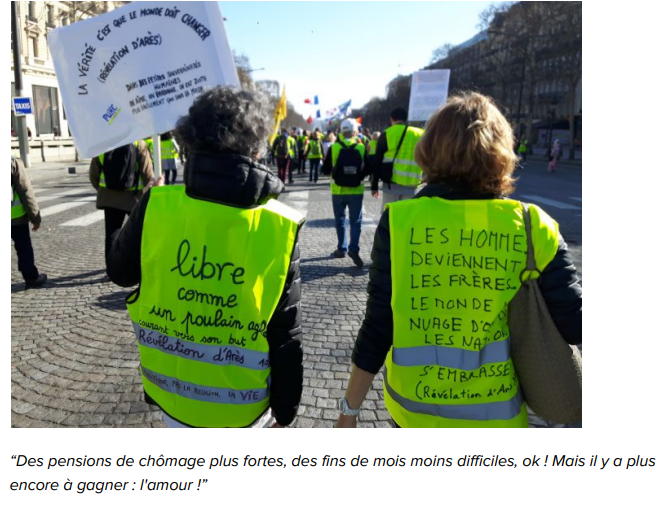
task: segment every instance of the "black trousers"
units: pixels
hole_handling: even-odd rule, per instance
[[[124,218],[131,213],[123,210],[108,208],[104,209],[105,221],[105,258],[107,259],[109,254],[112,242],[112,236],[114,232],[121,229],[124,221]]]
[[[165,183],[166,185],[170,185],[175,184],[177,176],[177,170],[175,169],[166,169],[168,170],[164,170],[165,179]]]
[[[34,262],[34,253],[30,236],[29,224],[11,225],[11,235],[18,258],[18,268],[22,275],[25,281],[33,281],[37,279],[39,274]]]

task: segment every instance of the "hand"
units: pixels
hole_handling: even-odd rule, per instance
[[[372,196],[377,199],[378,197],[379,199],[379,190],[374,190],[376,191],[372,191]]]
[[[41,224],[42,223],[37,223],[33,224],[33,226],[32,231],[35,232],[40,228]]]
[[[337,422],[333,428],[356,428],[357,424],[357,416],[348,416],[340,414]]]
[[[164,186],[165,184],[165,180],[163,172],[159,177],[158,179],[154,180],[154,186]]]

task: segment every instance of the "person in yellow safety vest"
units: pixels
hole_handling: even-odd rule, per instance
[[[33,191],[31,183],[21,159],[11,157],[11,236],[18,259],[18,268],[25,283],[25,289],[37,288],[43,286],[47,279],[47,275],[39,272],[35,265],[34,252],[31,240],[29,225],[31,223],[35,232],[41,227],[41,217],[39,207]]]
[[[285,186],[268,168],[257,163],[264,151],[271,121],[258,94],[227,87],[216,87],[201,93],[177,126],[177,138],[188,153],[185,186],[156,186],[145,195],[112,246],[108,269],[111,280],[122,286],[140,286],[126,301],[134,327],[140,356],[140,369],[146,401],[159,407],[169,427],[213,427],[286,426],[294,421],[303,388],[298,234],[304,222],[303,215],[276,200]],[[210,116],[221,120],[209,122]]]
[[[107,257],[114,234],[122,228],[125,217],[129,215],[144,193],[153,183],[154,174],[151,158],[146,142],[141,140],[128,145],[119,147],[91,159],[89,171],[89,180],[97,192],[96,207],[104,211],[105,225],[105,256]]]
[[[361,233],[364,186],[363,180],[365,176],[365,146],[357,139],[357,123],[351,119],[346,119],[341,122],[339,139],[329,148],[324,161],[322,171],[326,175],[331,175],[330,181],[332,197],[332,202],[338,242],[337,248],[331,255],[336,258],[342,258],[348,255],[359,269],[364,266],[359,254],[359,242]],[[346,208],[348,209],[350,224],[350,244],[347,243],[346,224]]]
[[[320,138],[320,134],[317,130],[311,133],[311,137],[306,146],[305,155],[309,161],[310,167],[309,178],[309,182],[317,183],[319,175],[319,170],[320,164],[324,157],[322,140]]]
[[[179,150],[177,145],[174,140],[171,131],[160,135],[161,159],[161,166],[165,179],[165,184],[170,185],[175,184],[177,177],[177,164],[179,157]],[[153,140],[150,138],[145,140],[151,155],[154,164]]]
[[[297,147],[297,156],[298,160],[297,173],[299,174],[306,173],[306,149],[308,142],[308,132],[299,128],[296,133],[297,133],[296,141]]]
[[[376,148],[371,187],[372,194],[375,198],[379,197],[378,182],[382,179],[382,210],[389,203],[413,197],[422,181],[422,172],[414,158],[414,153],[416,146],[424,131],[420,128],[410,126],[406,124],[408,114],[407,110],[401,107],[395,107],[390,114],[390,120],[391,126],[385,130],[379,138]]]
[[[367,163],[367,171],[371,174],[372,180],[375,178],[376,166],[376,158],[377,146],[378,140],[380,136],[380,131],[372,133],[369,142],[368,140]]]
[[[529,147],[528,144],[528,140],[524,137],[519,143],[518,149],[518,153],[520,157],[521,162],[520,167],[521,169],[526,163],[527,155]]]
[[[296,154],[296,142],[294,138],[288,134],[288,130],[284,128],[280,135],[277,135],[272,145],[272,151],[276,159],[278,175],[282,182],[285,183],[287,177],[290,184],[294,183],[293,174],[293,165]]]
[[[510,354],[508,304],[521,286],[521,279],[536,278],[552,319],[569,345],[582,343],[582,290],[573,262],[555,221],[538,206],[528,205],[537,271],[526,270],[527,246],[522,203],[506,198],[514,189],[513,173],[518,158],[513,151],[513,133],[508,122],[489,98],[474,92],[453,97],[432,116],[414,154],[426,176],[427,184],[413,199],[391,203],[383,213],[375,235],[365,317],[351,356],[354,364],[336,427],[356,427],[358,412],[375,376],[384,363],[384,393],[386,406],[397,427],[528,427],[528,416]]]

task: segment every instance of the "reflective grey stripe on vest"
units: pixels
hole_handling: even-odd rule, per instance
[[[393,174],[398,175],[405,177],[415,178],[416,179],[421,180],[422,178],[422,173],[415,173],[402,171],[395,168],[393,170]]]
[[[224,346],[195,343],[171,337],[155,330],[146,329],[134,322],[134,328],[139,344],[175,356],[214,365],[232,365],[249,369],[262,370],[269,368],[269,352],[261,352],[228,345]]]
[[[517,416],[522,408],[523,400],[521,392],[519,387],[517,394],[509,400],[477,404],[450,405],[448,404],[430,404],[407,399],[395,392],[390,386],[387,381],[388,373],[385,367],[384,380],[384,386],[390,396],[401,406],[408,411],[413,413],[429,415],[451,419],[484,421],[497,420],[508,420]]]
[[[418,165],[415,160],[401,159],[396,159],[392,161],[394,161],[394,164],[398,164],[411,166],[418,167]]]
[[[269,397],[269,388],[237,390],[226,388],[211,387],[187,382],[171,377],[159,374],[148,369],[141,365],[141,372],[151,383],[165,391],[190,399],[194,400],[226,404],[251,404],[263,401]]]
[[[393,347],[392,359],[395,364],[402,366],[415,366],[436,365],[444,367],[466,370],[474,370],[491,363],[506,362],[510,357],[510,340],[506,339],[501,341],[490,343],[479,351],[433,345],[414,347]]]

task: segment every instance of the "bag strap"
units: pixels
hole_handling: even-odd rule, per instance
[[[521,201],[521,205],[523,212],[523,218],[525,226],[527,241],[527,261],[525,269],[521,272],[520,277],[521,282],[523,282],[523,278],[526,272],[536,271],[540,275],[541,273],[537,267],[534,252],[531,229],[531,218],[527,204]]]
[[[393,159],[396,160],[398,153],[401,147],[408,128],[408,124],[407,126],[406,124],[400,139],[395,153]]]

